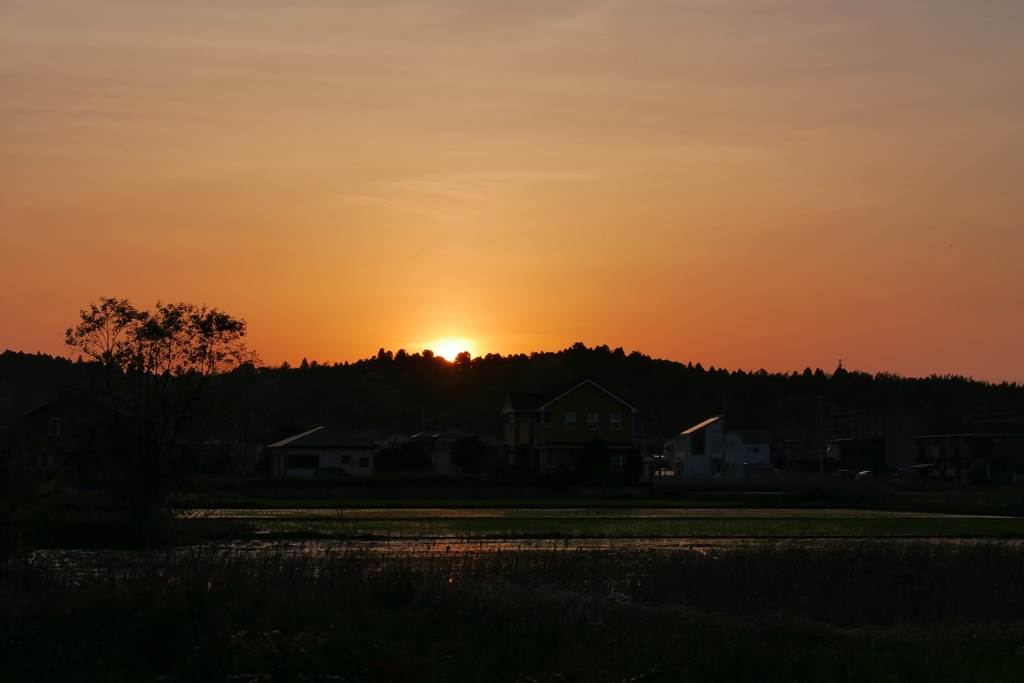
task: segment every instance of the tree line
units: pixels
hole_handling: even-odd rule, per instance
[[[952,374],[916,378],[887,373],[872,374],[840,368],[830,372],[809,367],[788,373],[723,369],[654,358],[640,352],[578,343],[560,351],[505,355],[493,354],[472,358],[466,353],[450,362],[427,351],[416,352],[380,350],[375,356],[349,363],[319,363],[315,361],[271,367],[247,363],[213,377],[213,386],[224,395],[232,420],[220,428],[236,434],[244,429],[249,440],[268,442],[320,424],[346,431],[371,430],[409,434],[439,426],[458,427],[477,434],[500,436],[503,427],[502,404],[509,391],[537,391],[576,380],[592,379],[638,408],[643,437],[655,440],[670,436],[710,416],[726,413],[732,425],[755,429],[772,429],[781,422],[815,422],[820,411],[899,411],[916,417],[924,430],[940,430],[959,423],[964,415],[1024,410],[1024,386],[1015,382],[990,383]],[[97,362],[7,351],[0,356],[0,421],[10,425],[20,413],[57,394],[61,386],[77,385]]]
[[[157,303],[152,310],[138,309],[126,300],[104,298],[82,310],[78,324],[66,330],[65,342],[80,355],[75,363],[63,358],[10,352],[0,353],[0,422],[8,434],[17,427],[18,412],[57,393],[88,407],[95,472],[104,472],[114,496],[128,504],[138,535],[146,536],[177,476],[197,471],[197,459],[209,456],[211,444],[269,443],[321,425],[340,431],[408,434],[445,427],[457,427],[480,436],[500,436],[503,429],[502,405],[509,392],[538,391],[590,378],[640,410],[638,435],[654,453],[664,439],[711,416],[724,414],[734,427],[773,429],[782,424],[812,425],[823,411],[896,411],[914,416],[926,430],[957,423],[965,414],[1024,410],[1024,386],[1007,382],[992,384],[958,376],[907,378],[887,373],[871,374],[839,368],[831,373],[809,368],[789,373],[732,370],[653,358],[638,351],[577,343],[561,351],[474,357],[462,352],[451,363],[427,350],[413,353],[380,349],[374,357],[333,365],[304,359],[299,366],[266,367],[245,347],[246,321],[205,305]],[[481,457],[467,439],[458,455],[469,463]],[[593,456],[583,460],[604,464],[607,458],[595,443]],[[394,456],[416,459],[414,452]]]
[[[913,415],[925,429],[940,429],[959,422],[964,415],[1024,410],[1024,387],[1016,382],[989,383],[952,375],[911,378],[889,373],[872,374],[840,368],[832,372],[808,368],[787,373],[725,369],[653,358],[640,352],[578,343],[561,351],[511,355],[489,354],[475,358],[463,353],[451,363],[427,351],[416,353],[381,349],[375,356],[352,363],[336,364],[305,362],[298,367],[257,368],[250,389],[252,404],[264,425],[330,423],[348,429],[371,428],[409,433],[444,423],[482,434],[501,435],[503,398],[511,391],[537,391],[575,380],[592,379],[639,409],[643,436],[654,440],[670,436],[711,416],[727,413],[731,424],[751,429],[772,429],[781,422],[815,422],[820,411],[896,411]]]

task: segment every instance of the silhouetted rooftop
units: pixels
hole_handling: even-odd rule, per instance
[[[512,392],[507,395],[513,411],[540,410],[555,400],[583,385],[589,383],[627,406],[634,412],[639,411],[626,401],[590,379],[584,379],[560,384],[541,392]]]
[[[362,439],[330,431],[321,426],[271,444],[267,448],[299,447],[306,448],[360,448],[373,447],[372,443]]]

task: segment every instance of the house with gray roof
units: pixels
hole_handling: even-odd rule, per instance
[[[267,446],[273,473],[279,476],[312,476],[318,474],[334,474],[367,475],[373,473],[375,446],[373,442],[328,430],[321,426],[271,444]]]

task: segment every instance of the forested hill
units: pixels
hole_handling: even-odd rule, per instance
[[[492,354],[472,359],[465,353],[450,363],[427,352],[411,354],[381,350],[375,357],[346,364],[303,363],[298,367],[242,368],[221,379],[233,390],[235,405],[248,407],[250,437],[267,440],[320,424],[349,431],[372,428],[409,434],[443,424],[483,434],[501,435],[503,398],[511,391],[534,391],[569,382],[592,379],[639,409],[643,435],[653,440],[674,434],[708,417],[726,412],[732,425],[750,428],[772,428],[781,422],[814,424],[819,410],[897,410],[911,414],[934,430],[959,423],[964,415],[1024,410],[1024,386],[1016,383],[992,384],[955,376],[905,378],[890,374],[873,375],[840,369],[830,373],[807,368],[789,373],[733,371],[658,359],[605,346],[590,348],[578,343],[562,351],[503,356]],[[0,355],[0,425],[54,396],[90,365],[44,355],[7,351]]]
[[[452,364],[427,352],[411,354],[381,350],[374,358],[340,366],[305,362],[298,368],[261,369],[249,381],[252,404],[260,414],[260,423],[282,429],[327,424],[350,429],[369,427],[412,433],[442,423],[482,434],[501,435],[503,400],[509,391],[539,391],[551,386],[590,378],[638,408],[644,436],[655,439],[674,434],[707,417],[727,412],[731,424],[749,428],[772,428],[781,421],[813,424],[820,410],[897,410],[912,414],[935,429],[961,420],[963,415],[1024,409],[1024,386],[1014,383],[991,384],[955,376],[904,378],[890,374],[873,375],[840,369],[830,373],[808,368],[790,373],[732,371],[651,358],[643,354],[600,346],[591,349],[580,343],[561,351],[503,356],[492,354],[472,359],[463,353]]]
[[[21,414],[52,398],[76,376],[75,364],[65,358],[7,350],[0,354],[0,427],[9,423]]]

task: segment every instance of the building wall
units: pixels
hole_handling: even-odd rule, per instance
[[[882,436],[875,437],[864,437],[831,441],[826,444],[826,455],[830,458],[838,460],[839,467],[857,472],[868,470],[881,475],[887,467],[887,440]]]
[[[536,411],[509,412],[505,416],[504,442],[510,449],[510,464],[535,466],[544,471],[566,470],[574,466],[574,459],[582,445],[599,436],[612,449],[631,448],[634,444],[635,425],[634,414],[630,406],[590,383],[585,383],[546,406],[543,413]],[[525,446],[537,451],[532,454],[516,453],[514,449]],[[567,414],[573,414],[575,425],[570,427],[567,423]],[[593,414],[597,419],[593,427],[589,418]],[[618,417],[617,429],[612,419],[613,414]],[[512,407],[506,402],[505,411]],[[543,456],[538,452],[544,448]]]
[[[911,465],[913,460],[912,436],[919,430],[919,426],[912,416],[894,412],[875,412],[847,411],[825,415],[822,424],[822,434],[825,441],[885,438],[885,465],[894,469]]]
[[[281,476],[312,476],[320,472],[335,470],[341,470],[354,475],[365,475],[373,472],[373,448],[338,449],[334,448],[306,448],[296,447],[277,450],[274,454],[274,474]],[[295,467],[293,461],[289,463],[291,455],[301,458],[316,458],[316,467]]]
[[[681,447],[677,452],[681,457],[681,466],[678,471],[684,476],[698,477],[714,475],[714,466],[716,462],[721,463],[723,457],[724,443],[724,424],[723,420],[717,420],[702,429],[683,436],[678,437]]]
[[[1024,469],[1024,435],[1006,434],[993,435],[985,434],[963,434],[959,435],[941,435],[917,437],[915,441],[916,464],[934,464],[929,476],[942,479],[968,480],[973,472],[984,472],[984,477]]]
[[[534,412],[507,413],[504,434],[504,443],[508,446],[527,445],[539,447],[539,442],[541,414]]]
[[[551,403],[546,409],[545,420],[540,421],[540,430],[543,441],[547,443],[568,442],[588,442],[596,435],[601,437],[606,443],[633,443],[634,431],[634,418],[629,406],[591,384],[586,384]],[[567,413],[575,416],[575,427],[568,427],[566,417]],[[596,427],[591,427],[588,423],[589,414],[597,414]],[[612,428],[611,415],[619,415],[619,425],[617,429]]]
[[[746,474],[745,464],[771,464],[770,449],[769,444],[747,444],[736,434],[725,431],[723,420],[718,420],[698,431],[674,437],[669,443],[669,456],[676,461],[676,472],[684,476],[698,477],[719,475],[723,477],[740,477]]]

